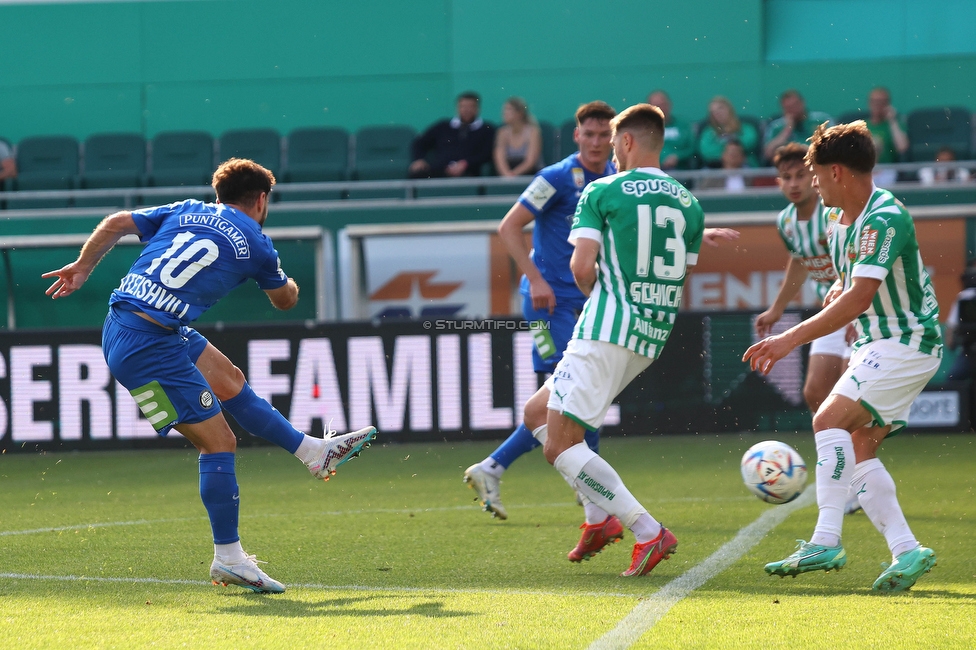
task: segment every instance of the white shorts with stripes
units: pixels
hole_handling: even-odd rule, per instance
[[[626,348],[607,342],[574,338],[570,340],[564,353],[554,372],[545,382],[545,386],[550,392],[548,408],[559,412],[591,429],[598,429],[602,424],[613,399],[637,376],[653,362],[651,358],[637,354]]]
[[[942,360],[939,356],[922,353],[894,340],[882,339],[861,346],[853,355],[846,371],[831,390],[831,394],[838,394],[860,402],[872,415],[876,426],[892,426],[892,432],[907,424],[912,403],[937,371]]]

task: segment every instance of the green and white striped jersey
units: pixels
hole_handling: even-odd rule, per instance
[[[807,269],[809,280],[815,283],[817,293],[822,301],[830,287],[838,277],[833,265],[828,247],[826,210],[819,200],[810,219],[805,221],[798,220],[796,205],[792,203],[777,216],[777,229],[789,253]]]
[[[638,354],[657,359],[670,334],[681,300],[687,267],[696,264],[704,227],[704,216],[700,205],[687,189],[658,168],[639,168],[593,181],[584,192],[578,204],[570,236],[571,242],[581,238],[594,239],[602,244],[598,259],[597,280],[577,323],[573,338],[604,341],[625,347]]]
[[[934,288],[922,262],[913,221],[907,210],[889,191],[875,188],[862,214],[850,225],[841,225],[842,210],[832,208],[828,213],[828,237],[832,259],[846,291],[851,285],[853,277],[866,277],[880,280],[881,284],[868,310],[854,322],[858,335],[854,348],[879,339],[894,339],[923,353],[941,356],[942,342],[938,320],[939,310]]]

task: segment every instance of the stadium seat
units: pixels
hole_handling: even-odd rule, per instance
[[[411,157],[411,144],[416,134],[412,128],[407,126],[378,126],[361,128],[356,134],[355,159],[353,178],[360,180],[401,179],[407,178]]]
[[[219,140],[219,161],[225,161],[233,157],[250,159],[265,167],[277,176],[281,168],[281,136],[275,129],[246,129],[229,131],[223,134]]]
[[[156,135],[152,142],[152,171],[149,184],[159,187],[164,187],[185,185],[190,186],[209,185],[214,169],[214,144],[210,134],[203,132],[167,132]]]
[[[578,150],[578,146],[574,139],[574,134],[576,126],[575,120],[568,120],[561,126],[559,134],[559,152],[558,159],[564,158]]]
[[[282,181],[292,183],[342,181],[348,179],[349,133],[341,128],[303,128],[292,131],[287,138],[287,164],[282,175]],[[342,191],[293,192],[279,192],[279,200],[336,200],[342,198]]]
[[[79,146],[77,140],[68,136],[44,136],[23,139],[18,145],[17,154],[18,175],[15,182],[15,189],[22,191],[45,190],[69,190],[78,188],[79,156]],[[71,200],[66,198],[52,199],[18,199],[15,193],[7,196],[7,208],[56,208],[67,207]]]
[[[560,160],[558,145],[558,133],[556,128],[552,123],[541,121],[539,123],[542,139],[542,155],[541,162],[542,166],[550,165]]]
[[[146,142],[140,134],[100,134],[89,137],[84,143],[84,172],[81,179],[81,187],[86,189],[105,188],[129,188],[138,187],[144,184],[146,168]],[[82,197],[75,200],[76,206],[124,206],[124,198],[92,198]]]
[[[908,135],[910,143],[911,160],[916,161],[932,161],[940,149],[944,147],[952,148],[958,160],[966,160],[970,158],[971,118],[969,111],[961,107],[946,107],[944,108],[920,109],[911,112],[908,117]]]

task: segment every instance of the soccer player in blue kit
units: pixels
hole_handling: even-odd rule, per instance
[[[578,151],[539,172],[504,218],[498,229],[499,236],[523,274],[520,287],[525,320],[531,324],[534,337],[533,360],[535,372],[550,375],[561,358],[586,299],[576,284],[569,263],[574,247],[568,240],[573,217],[583,189],[592,181],[617,172],[610,160],[610,121],[617,113],[603,101],[593,101],[580,106],[576,112],[574,139],[578,144]],[[502,474],[518,457],[541,445],[522,423],[490,456],[465,470],[464,481],[476,491],[485,511],[500,519],[507,519],[507,512],[500,500],[499,482]],[[525,243],[523,231],[534,219],[533,248],[531,253]],[[598,452],[599,433],[588,430],[585,441],[594,452]]]
[[[125,235],[136,234],[146,245],[109,300],[110,309],[103,327],[102,350],[114,377],[129,391],[145,416],[161,436],[175,428],[199,450],[200,495],[211,522],[215,553],[210,572],[214,584],[235,584],[256,592],[281,593],[286,587],[258,568],[255,557],[244,552],[238,535],[239,493],[235,473],[236,438],[220,410],[225,409],[246,431],[279,445],[302,460],[314,477],[328,480],[338,466],[358,455],[377,434],[374,427],[339,436],[331,432],[322,440],[299,432],[275,409],[252,391],[239,368],[189,325],[234,288],[252,277],[277,309],[289,310],[298,302],[299,286],[283,272],[271,239],[262,232],[274,179],[271,172],[250,160],[231,159],[217,167],[212,180],[218,203],[190,200],[159,207],[119,212],[105,218],[86,241],[76,261],[41,276],[57,278],[45,293],[55,299],[68,296],[82,286],[103,256]]]

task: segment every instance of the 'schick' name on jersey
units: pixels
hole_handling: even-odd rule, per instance
[[[182,214],[180,218],[180,226],[194,225],[202,226],[219,232],[225,236],[235,249],[236,259],[249,259],[249,245],[245,234],[231,221],[216,215],[196,214]]]
[[[681,302],[683,290],[683,286],[677,285],[668,285],[646,282],[635,281],[630,284],[630,292],[631,302],[639,305],[660,306],[678,309]]]
[[[810,277],[816,281],[824,283],[831,283],[837,279],[837,275],[835,270],[829,253],[814,257],[804,257],[800,259],[801,264],[808,272]]]
[[[638,197],[638,198],[647,194],[654,194],[659,193],[668,194],[679,200],[682,206],[687,207],[691,205],[691,194],[684,188],[680,186],[663,179],[648,179],[646,180],[626,180],[621,183],[621,190],[626,194]]]
[[[127,294],[144,302],[149,306],[160,311],[166,311],[174,314],[181,319],[187,312],[190,306],[153,281],[139,274],[129,273],[122,280],[118,289],[121,294]]]

